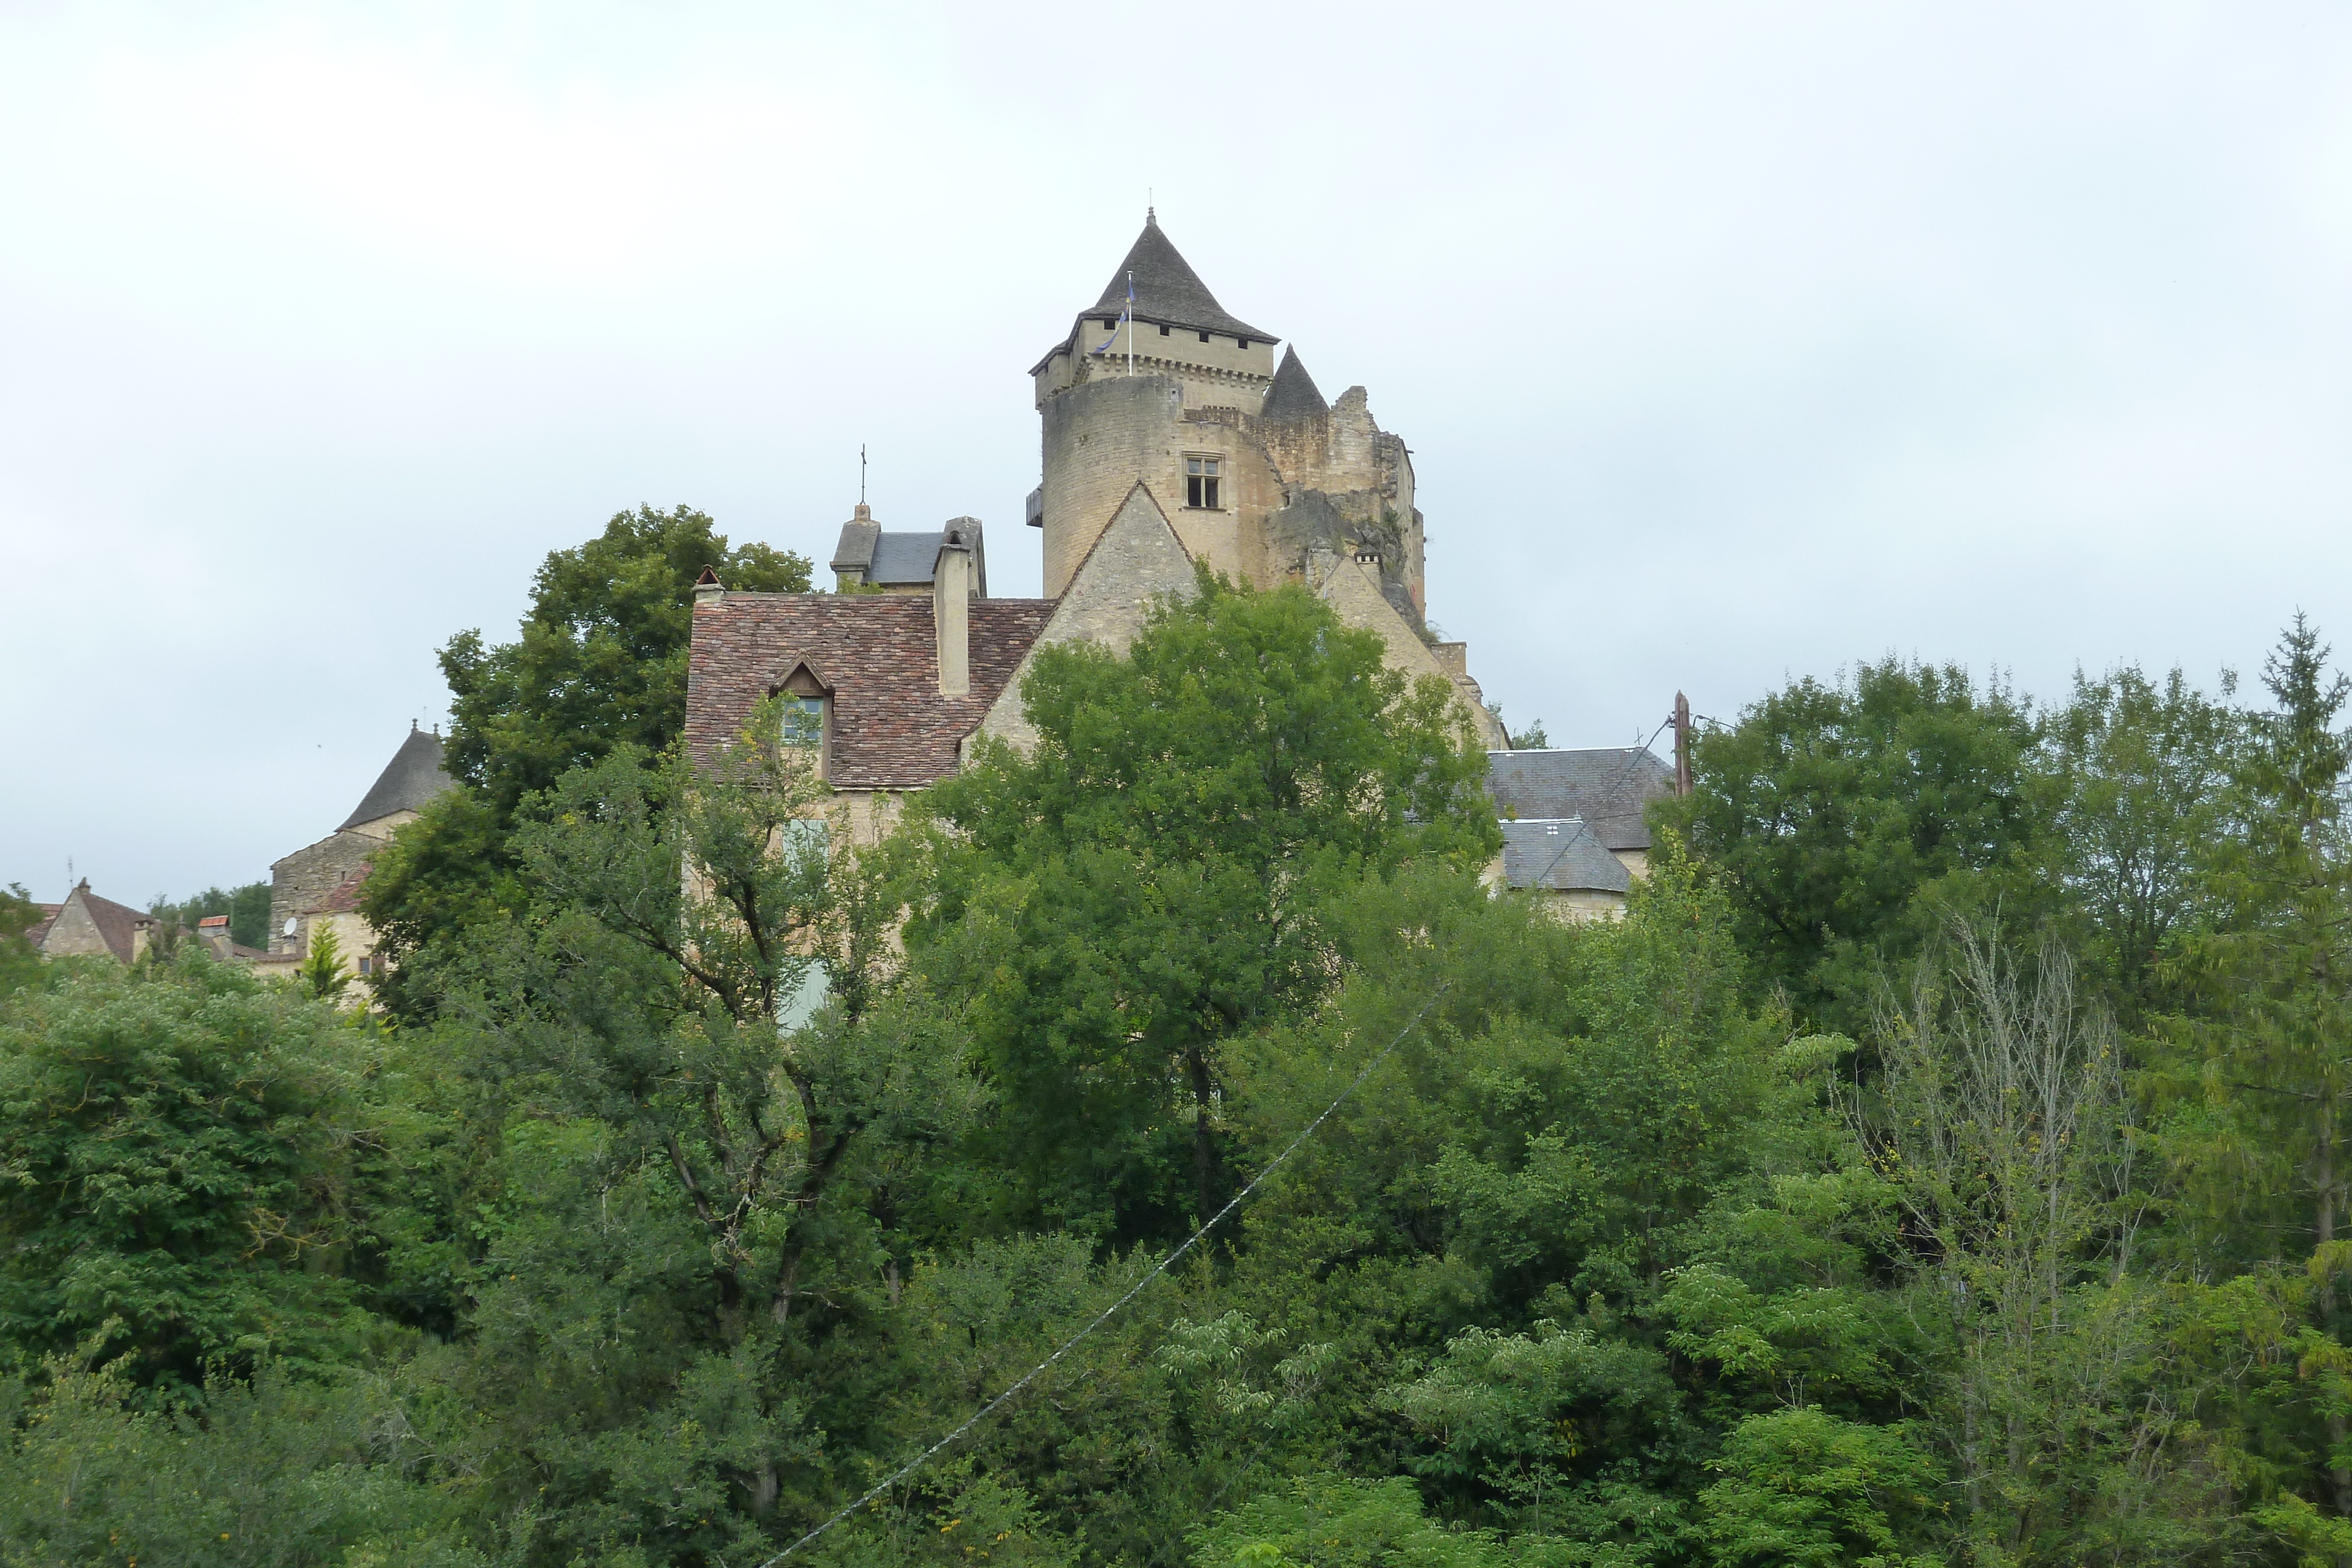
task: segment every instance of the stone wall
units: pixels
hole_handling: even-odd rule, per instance
[[[987,736],[1025,751],[1035,746],[1036,735],[1023,708],[1021,689],[1039,649],[1056,643],[1087,640],[1123,654],[1139,631],[1154,599],[1163,596],[1188,597],[1195,589],[1194,568],[1148,486],[1134,484],[1094,549],[1085,559],[1029,653],[962,749],[967,761],[975,740]]]
[[[383,848],[383,839],[345,830],[292,853],[273,864],[268,950],[272,955],[289,954],[299,956],[308,946],[299,919]],[[285,929],[288,919],[297,920],[297,930],[289,937]]]

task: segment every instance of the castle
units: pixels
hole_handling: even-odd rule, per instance
[[[862,840],[883,832],[904,796],[955,770],[982,735],[1020,746],[1034,740],[1021,710],[1020,683],[1038,647],[1082,638],[1123,650],[1158,597],[1194,592],[1196,563],[1260,589],[1297,581],[1327,601],[1343,622],[1379,635],[1391,668],[1451,684],[1465,723],[1490,750],[1507,745],[1467,667],[1466,647],[1427,633],[1422,525],[1409,448],[1374,422],[1360,386],[1328,402],[1294,348],[1225,311],[1151,216],[1103,291],[1030,372],[1042,430],[1042,476],[1024,519],[1041,533],[1045,598],[989,598],[982,524],[961,517],[932,531],[887,532],[862,504],[843,528],[832,562],[839,592],[799,595],[733,593],[711,576],[696,589],[687,739],[699,760],[736,736],[757,700],[782,695],[802,705],[802,733]]]

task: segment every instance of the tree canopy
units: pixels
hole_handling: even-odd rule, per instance
[[[2040,705],[1954,668],[1894,661],[1789,685],[1696,739],[1695,794],[1654,806],[1655,843],[1622,917],[1576,923],[1488,878],[1498,831],[1449,687],[1405,681],[1310,595],[1218,583],[1159,607],[1130,650],[1044,649],[1023,693],[1036,746],[989,748],[866,841],[768,707],[698,763],[621,653],[625,624],[659,642],[712,535],[692,514],[636,514],[541,573],[543,630],[473,654],[467,781],[401,834],[384,904],[407,966],[389,1012],[335,1003],[183,945],[138,967],[32,956],[23,893],[0,901],[0,1562],[630,1568],[809,1565],[1588,1568],[2328,1563],[2352,1560],[2352,1338],[2344,1136],[2352,694],[2315,627],[2294,623],[2246,693],[2119,667]]]

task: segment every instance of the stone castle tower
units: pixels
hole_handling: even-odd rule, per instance
[[[1423,626],[1423,520],[1415,507],[1412,463],[1402,439],[1377,427],[1361,386],[1328,403],[1292,347],[1275,359],[1276,337],[1226,312],[1150,216],[1102,295],[1031,371],[1043,426],[1043,485],[1030,497],[1028,523],[1044,530],[1044,593],[1058,598],[1137,481],[1157,497],[1188,554],[1229,576],[1265,589],[1311,571],[1314,558],[1350,560],[1377,574],[1380,591],[1416,632]]]

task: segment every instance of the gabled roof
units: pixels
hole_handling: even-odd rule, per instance
[[[1622,894],[1630,890],[1631,877],[1624,864],[1600,841],[1588,824],[1575,818],[1561,820],[1523,820],[1503,822],[1505,880],[1513,888],[1538,886],[1553,891],[1599,891]]]
[[[1082,316],[1115,316],[1126,308],[1129,273],[1133,275],[1137,319],[1150,322],[1269,341],[1274,337],[1227,313],[1157,225],[1155,214],[1148,213],[1146,225],[1106,287],[1095,308]]]
[[[21,933],[25,940],[35,948],[38,948],[48,929],[64,907],[62,904],[38,903],[35,906],[38,913],[35,921]]]
[[[68,901],[52,915],[44,930],[44,938],[52,933],[67,911],[79,904],[110,953],[121,963],[131,964],[136,955],[135,934],[140,927],[155,925],[154,917],[146,912],[121,904],[91,893],[86,877],[69,893]]]
[[[1262,409],[1262,418],[1270,421],[1285,421],[1319,416],[1329,413],[1329,404],[1300,361],[1294,347],[1287,346],[1271,383]]]
[[[444,746],[440,737],[414,727],[379,778],[338,831],[404,810],[419,811],[430,799],[454,786],[443,768]]]
[[[694,606],[686,734],[693,759],[705,763],[738,736],[753,706],[777,679],[776,663],[787,654],[821,669],[832,690],[827,747],[828,780],[839,789],[921,789],[956,770],[961,739],[976,727],[1019,665],[1054,609],[1055,601],[973,598],[968,605],[970,691],[963,697],[944,697],[938,689],[937,637],[930,598],[913,595],[777,594],[734,592],[701,600]]]
[[[1490,751],[1488,789],[1501,817],[1526,820],[1580,819],[1609,850],[1647,850],[1653,841],[1643,817],[1647,801],[1672,793],[1674,776],[1670,768],[1644,747]]]

